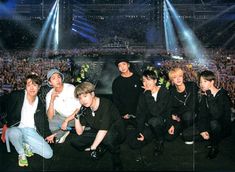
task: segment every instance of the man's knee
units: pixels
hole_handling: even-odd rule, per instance
[[[148,123],[150,126],[155,128],[156,127],[165,125],[164,124],[164,123],[163,119],[154,117],[153,117],[149,119],[148,122]]]
[[[216,120],[214,120],[210,122],[210,126],[212,131],[221,131],[221,127],[220,123]]]
[[[7,134],[10,139],[17,139],[18,141],[18,138],[22,136],[22,134],[19,129],[18,129],[14,127],[13,128],[9,128],[7,131]]]
[[[51,148],[47,150],[44,152],[44,157],[45,159],[49,159],[52,158],[53,154],[53,150]]]

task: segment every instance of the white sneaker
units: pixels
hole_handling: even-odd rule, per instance
[[[56,139],[56,143],[64,143],[64,142],[66,138],[70,133],[70,131],[69,131],[65,132],[65,133],[62,137],[57,140]]]
[[[185,144],[190,145],[194,144],[194,141],[185,141]]]

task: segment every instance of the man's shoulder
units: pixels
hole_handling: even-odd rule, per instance
[[[101,102],[110,103],[112,103],[111,100],[110,100],[107,98],[103,97],[99,97]]]
[[[114,82],[116,82],[122,79],[122,77],[123,76],[119,75],[114,79]]]
[[[113,81],[112,86],[117,86],[121,81],[122,83],[122,79],[121,75],[117,76]]]
[[[25,90],[16,90],[12,91],[10,94],[9,92],[9,96],[14,96],[18,97],[19,96],[23,96],[25,94]]]
[[[51,88],[46,95],[46,97],[50,96],[52,94],[53,88]]]

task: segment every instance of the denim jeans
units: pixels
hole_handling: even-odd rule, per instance
[[[33,152],[47,159],[51,158],[53,155],[53,151],[50,146],[44,139],[42,136],[40,136],[34,128],[26,128],[12,127],[7,129],[9,140],[15,148],[18,154],[20,155],[24,154],[24,152],[23,143],[27,143],[29,145]]]
[[[49,127],[52,133],[57,133],[56,136],[56,138],[60,138],[67,132],[60,129],[62,124],[66,118],[57,113],[55,113],[55,114],[51,120],[49,120]],[[74,120],[73,120],[68,123],[68,127],[74,127],[75,125]]]

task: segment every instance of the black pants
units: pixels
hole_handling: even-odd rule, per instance
[[[124,140],[126,135],[124,123],[120,120],[117,125],[115,124],[112,125],[108,131],[106,135],[101,143],[102,144],[107,147],[110,152],[113,153],[118,153],[120,149],[120,145]],[[75,139],[71,140],[71,142],[72,146],[73,146],[79,150],[84,150],[85,147],[90,147],[93,142],[96,136],[98,131],[96,130],[90,129],[92,130],[84,131],[84,133],[82,135],[78,135]]]
[[[154,118],[150,118],[145,124],[144,129],[142,134],[144,135],[144,141],[141,141],[137,140],[137,137],[139,137],[139,134],[137,130],[134,131],[130,133],[130,134],[128,137],[128,145],[133,149],[139,149],[148,144],[155,138],[157,142],[158,141],[164,141],[164,136],[166,132],[165,128],[165,123],[164,119],[160,118],[152,117]]]
[[[188,112],[184,112],[180,117],[181,121],[179,122],[175,121],[174,126],[174,133],[175,134],[171,135],[167,132],[166,136],[166,140],[171,141],[175,140],[180,134],[180,133],[184,133],[186,129],[187,129],[194,126],[195,120],[195,113],[190,111],[186,111]]]
[[[130,125],[134,127],[135,129],[137,125],[136,123],[136,119],[132,118],[128,118],[130,119],[122,119],[124,122],[126,128]]]
[[[223,127],[221,123],[217,120],[211,120],[208,126],[208,130],[207,132],[209,133],[210,137],[209,141],[212,146],[218,146],[218,145],[222,139],[230,135],[231,133],[227,131],[223,130]],[[184,139],[187,140],[202,141],[203,139],[201,135],[196,124],[195,127],[191,127],[185,130],[185,132],[183,134]]]

